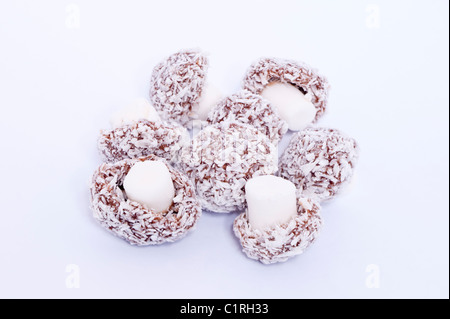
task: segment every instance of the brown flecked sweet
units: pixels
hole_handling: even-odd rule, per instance
[[[328,96],[329,86],[327,79],[323,76],[318,74],[316,70],[303,63],[291,60],[275,58],[263,58],[251,65],[247,71],[243,81],[243,88],[248,90],[253,93],[260,94],[267,85],[272,82],[278,82],[292,84],[305,94],[310,94],[312,99],[311,101],[317,109],[317,112],[314,121],[315,122],[323,115],[326,109]]]
[[[93,175],[90,189],[91,199],[91,208],[95,219],[105,228],[117,236],[127,241],[131,244],[140,246],[160,244],[178,240],[185,236],[187,232],[193,229],[202,212],[200,204],[196,197],[194,189],[189,179],[166,163],[164,159],[152,155],[137,159],[127,159],[114,163],[103,163]],[[123,189],[123,182],[128,172],[137,161],[164,161],[170,173],[175,190],[175,196],[168,212],[164,213],[158,213],[137,202],[128,199]]]
[[[314,198],[318,201],[322,201],[330,199],[337,195],[340,191],[351,179],[356,162],[357,162],[359,149],[355,140],[344,135],[336,129],[317,128],[311,127],[295,134],[281,157],[279,164],[279,175],[284,178],[289,180],[295,184],[302,196]]]
[[[240,214],[235,220],[233,224],[233,229],[241,244],[243,252],[250,258],[258,260],[265,264],[270,264],[279,262],[283,262],[296,255],[302,254],[316,239],[320,232],[323,223],[320,213],[320,208],[319,204],[312,200],[303,198],[298,200],[298,215],[293,218],[287,223],[262,230],[253,228],[248,221],[247,212]]]
[[[267,136],[251,126],[237,122],[224,122],[208,126],[198,133],[191,142],[191,146],[184,149],[181,158],[183,169],[192,180],[202,207],[212,212],[225,213],[245,209],[245,193],[244,189],[246,181],[254,176],[274,174],[277,170],[277,149]]]
[[[267,100],[263,99],[260,95],[254,94],[247,90],[243,90],[235,94],[229,96],[219,102],[216,106],[209,114],[207,122],[210,124],[220,123],[226,121],[236,121],[253,126],[263,133],[268,136],[273,143],[278,143],[281,139],[288,129],[287,123],[279,117],[276,107],[272,106]]]
[[[150,99],[153,105],[163,119],[167,121],[174,121],[182,125],[186,125],[189,122],[194,106],[200,97],[205,84],[208,67],[208,60],[206,56],[197,50],[184,50],[171,55],[155,67],[152,74],[150,84]]]
[[[131,159],[151,155],[155,155],[163,158],[171,162],[177,162],[179,153],[183,145],[187,144],[189,140],[189,136],[186,129],[174,123],[172,124],[161,122],[156,122],[142,119],[136,122],[129,124],[110,130],[102,131],[98,141],[98,148],[102,157],[103,161],[110,163],[126,159]]]

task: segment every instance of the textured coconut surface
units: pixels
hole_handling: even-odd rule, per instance
[[[188,131],[184,128],[177,124],[171,124],[163,122],[155,122],[147,120],[139,120],[138,122],[124,125],[111,130],[102,131],[98,140],[98,148],[104,162],[114,162],[126,159],[133,159],[144,156],[155,155],[174,163],[178,161],[179,153],[184,145],[186,145],[189,141]]]
[[[279,164],[279,172],[280,176],[289,180],[295,184],[302,196],[314,198],[319,201],[329,200],[336,196],[351,180],[359,155],[359,149],[355,140],[345,135],[338,130],[325,128],[310,127],[295,134],[281,157]]]
[[[280,117],[275,106],[271,105],[268,101],[264,99],[259,95],[246,90],[243,90],[225,98],[216,105],[216,107],[211,110],[207,120],[209,124],[213,124],[228,121],[236,121],[251,125],[256,128],[261,132],[267,135],[270,140],[274,143],[278,143],[287,131],[288,129],[287,123],[283,120]]]
[[[154,107],[165,120],[170,121],[174,121],[182,125],[187,125],[191,117],[193,107],[198,101],[202,93],[206,78],[208,67],[208,59],[204,54],[197,50],[184,50],[173,54],[166,58],[155,67],[151,76],[150,87],[150,99]]]

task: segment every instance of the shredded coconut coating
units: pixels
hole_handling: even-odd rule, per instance
[[[142,119],[134,123],[125,125],[112,130],[102,131],[98,141],[98,148],[102,157],[103,161],[110,163],[126,159],[131,159],[151,155],[155,155],[164,158],[171,162],[177,162],[179,157],[179,153],[183,146],[189,143],[189,134],[185,128],[176,124],[172,124],[161,122],[155,122]]]
[[[279,172],[280,176],[289,180],[295,184],[303,196],[313,198],[319,201],[329,200],[338,194],[341,189],[350,181],[358,158],[359,149],[355,140],[344,135],[336,129],[317,128],[311,127],[295,134],[292,138],[288,146],[280,159],[279,168]]]
[[[302,254],[316,239],[319,234],[323,224],[320,212],[320,207],[318,203],[310,199],[298,199],[298,214],[287,223],[275,226],[266,230],[255,229],[249,224],[247,212],[240,214],[235,220],[233,224],[233,231],[240,241],[243,251],[249,258],[257,260],[265,264],[270,264],[279,262],[283,262],[296,255]]]
[[[291,84],[301,89],[304,93],[311,94],[313,103],[317,110],[314,122],[316,122],[324,113],[326,109],[328,96],[329,86],[327,79],[323,76],[318,74],[316,70],[303,63],[290,60],[274,58],[263,58],[250,66],[243,80],[243,88],[248,90],[256,94],[260,94],[267,85],[272,82],[279,82]]]
[[[103,163],[94,174],[90,188],[91,196],[91,208],[95,219],[105,228],[117,236],[127,241],[131,244],[140,246],[160,244],[178,240],[185,236],[187,232],[193,229],[201,215],[202,210],[192,185],[188,178],[168,165],[165,160],[154,156],[150,156],[137,159],[128,159],[114,163]],[[128,199],[123,189],[123,180],[130,169],[137,161],[160,160],[165,162],[171,175],[175,190],[175,196],[172,204],[167,213],[157,213],[145,207],[139,203]]]
[[[277,148],[266,136],[253,127],[239,122],[224,122],[205,127],[193,140],[189,148],[185,148],[182,154],[181,161],[184,171],[192,180],[203,208],[213,212],[224,213],[245,209],[245,199],[244,188],[246,181],[255,176],[274,174],[277,170]]]
[[[218,103],[214,109],[210,113],[207,120],[209,124],[219,123],[225,121],[236,121],[251,125],[258,129],[259,131],[268,136],[271,141],[276,144],[279,142],[288,129],[286,121],[282,120],[279,115],[277,109],[259,95],[251,93],[250,91],[242,90],[242,91],[227,97]]]
[[[150,84],[150,99],[153,105],[163,119],[170,121],[174,121],[182,125],[188,124],[194,106],[200,97],[204,86],[208,67],[208,58],[200,52],[195,50],[184,50],[171,55],[155,67],[152,74]]]

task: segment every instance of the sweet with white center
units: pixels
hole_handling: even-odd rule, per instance
[[[158,213],[163,213],[168,211],[173,201],[175,191],[171,175],[166,165],[160,161],[146,161],[144,162],[138,162],[133,165],[124,179],[123,186],[128,199],[135,201]]]
[[[312,104],[310,95],[304,94],[297,88],[291,84],[278,82],[273,82],[266,86],[261,93],[261,95],[277,108],[281,118],[287,122],[290,130],[297,131],[302,129],[312,123],[316,116],[317,110],[313,103]]]
[[[142,119],[145,119],[150,121],[157,122],[161,121],[161,119],[154,107],[150,103],[150,102],[143,98],[140,98],[135,100],[123,109],[113,114],[110,120],[111,125],[114,129],[122,126],[127,124],[131,124],[136,122]]]
[[[193,110],[195,118],[199,120],[205,121],[208,117],[210,111],[223,97],[221,91],[215,86],[210,83],[206,83],[203,88],[202,93],[198,101]]]
[[[292,218],[297,215],[297,207],[296,188],[293,183],[285,179],[271,175],[253,177],[245,184],[246,199],[248,208],[247,213],[250,225],[256,229],[263,230],[274,226],[278,224],[283,224],[287,222]]]

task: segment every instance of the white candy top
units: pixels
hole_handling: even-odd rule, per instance
[[[293,85],[279,82],[273,82],[265,87],[261,94],[265,98],[271,102],[278,110],[280,117],[287,122],[290,130],[298,131],[304,128],[314,121],[317,111],[317,109],[311,101],[311,95],[305,95],[297,88]]]
[[[172,204],[175,193],[175,191],[171,175],[166,165],[160,161],[146,161],[144,162],[138,162],[133,165],[126,176],[123,183],[124,189],[128,199],[138,202],[150,209],[152,209],[158,213],[164,212],[168,210]]]
[[[285,179],[271,175],[254,177],[247,182],[245,187],[249,222],[252,227],[260,230],[269,228],[278,224],[282,224],[288,222],[292,218],[297,215],[297,209],[296,188],[293,183]]]
[[[131,124],[136,122],[141,119],[145,119],[156,122],[162,121],[154,107],[150,103],[150,102],[143,98],[139,98],[132,102],[128,106],[121,110],[113,114],[110,120],[111,125],[114,129],[122,126],[126,124]]]

